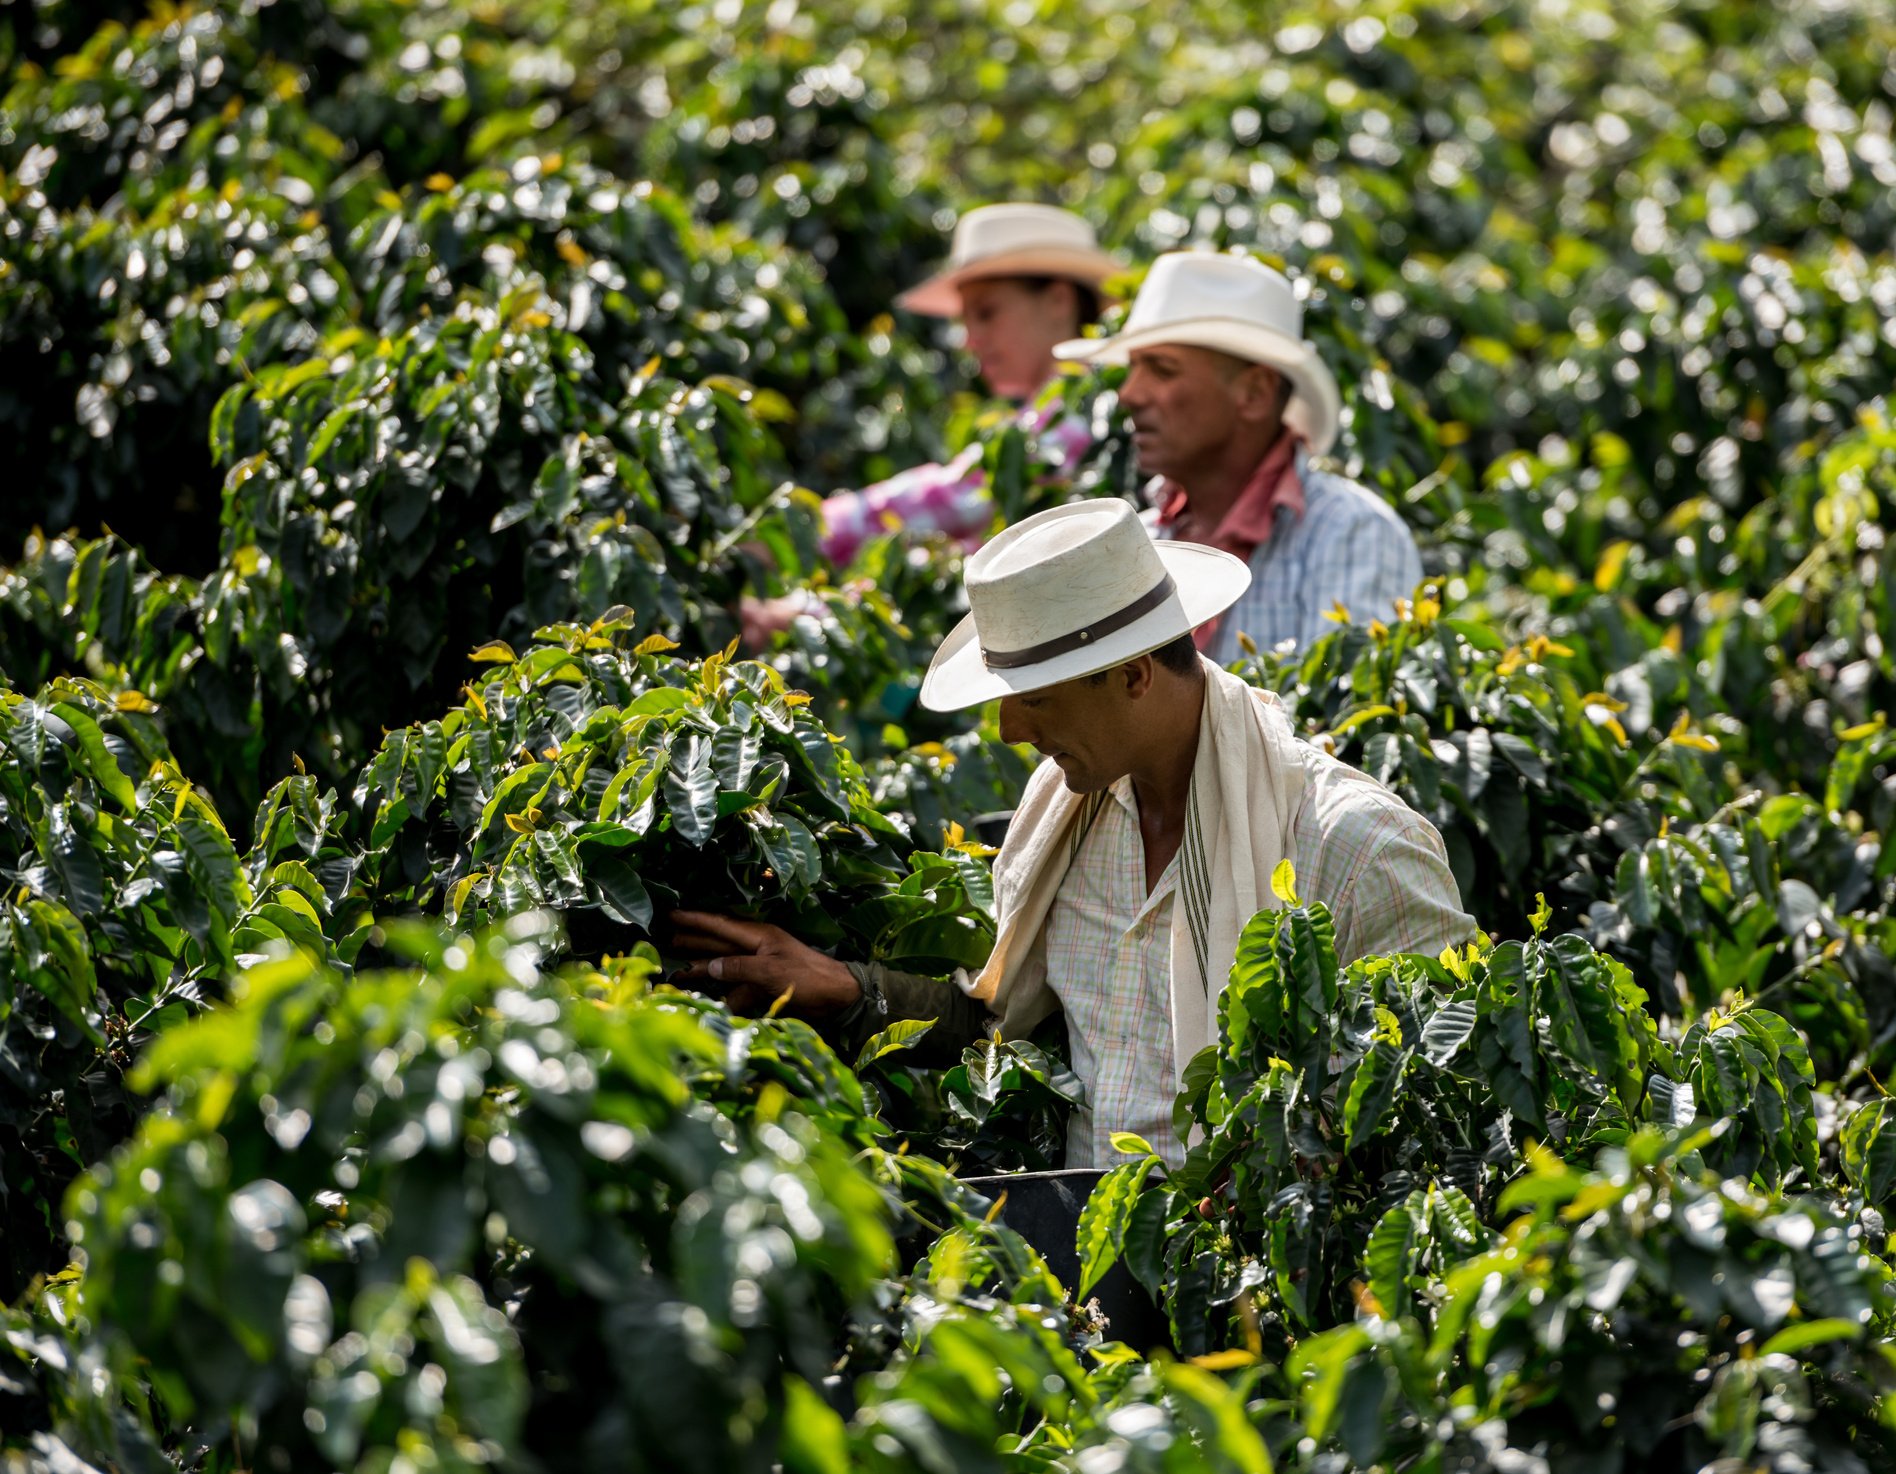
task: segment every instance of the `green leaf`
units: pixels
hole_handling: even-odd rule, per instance
[[[1364,1257],[1369,1287],[1387,1318],[1395,1319],[1410,1313],[1413,1297],[1407,1279],[1411,1272],[1418,1241],[1418,1226],[1411,1205],[1417,1195],[1412,1195],[1410,1201],[1391,1208],[1379,1220],[1370,1235]]]
[[[1083,1299],[1118,1259],[1124,1244],[1126,1230],[1146,1177],[1159,1160],[1150,1154],[1140,1160],[1121,1164],[1109,1170],[1094,1188],[1079,1216],[1076,1246],[1080,1262],[1080,1284],[1075,1294]]]
[[[1337,1428],[1350,1367],[1357,1355],[1369,1346],[1369,1333],[1362,1325],[1345,1325],[1310,1337],[1297,1344],[1289,1359],[1288,1368],[1292,1381],[1299,1389],[1302,1416],[1307,1434],[1321,1445]]]
[[[16,911],[16,926],[23,920],[47,960],[26,968],[26,979],[97,1045],[103,1047],[105,1040],[98,1027],[96,1009],[98,983],[86,930],[77,917],[64,907],[35,898],[25,901],[23,917]]]
[[[1199,1458],[1190,1459],[1182,1467],[1213,1468],[1233,1474],[1271,1474],[1272,1464],[1268,1449],[1249,1412],[1243,1387],[1229,1385],[1207,1370],[1184,1363],[1163,1361],[1153,1364],[1165,1391],[1165,1400],[1190,1431],[1199,1449],[1217,1451],[1216,1461]]]
[[[850,1474],[848,1429],[842,1417],[800,1378],[793,1376],[784,1380],[786,1394],[783,1427],[775,1452],[785,1474]]]
[[[606,915],[619,923],[640,928],[649,927],[653,913],[652,902],[636,867],[630,859],[616,850],[581,847],[581,863],[586,883],[595,902]]]
[[[728,726],[719,729],[713,737],[713,761],[720,785],[727,790],[741,791],[747,788],[761,752],[761,740],[755,732]]]
[[[1500,652],[1506,648],[1506,643],[1499,634],[1481,622],[1456,618],[1441,618],[1439,623],[1459,636],[1475,649],[1484,652]]]
[[[314,466],[331,447],[340,434],[359,413],[358,406],[351,404],[337,408],[326,415],[309,442],[304,459],[306,465]]]
[[[1438,1070],[1447,1067],[1464,1046],[1474,1030],[1478,1017],[1478,1006],[1473,996],[1460,996],[1438,1008],[1423,1027],[1418,1043],[1421,1054]]]
[[[896,1021],[887,1028],[871,1036],[857,1052],[853,1066],[858,1071],[877,1060],[913,1047],[934,1028],[936,1020],[906,1019]]]
[[[1394,1102],[1395,1097],[1413,1053],[1379,1038],[1357,1065],[1350,1079],[1342,1119],[1349,1149],[1353,1150],[1380,1129]]]
[[[822,877],[822,857],[815,838],[801,822],[791,816],[779,816],[775,822],[756,825],[752,828],[780,885],[791,895],[806,893]]]
[[[1158,1188],[1140,1194],[1126,1225],[1123,1237],[1123,1255],[1130,1273],[1153,1296],[1158,1296],[1164,1272],[1166,1251],[1169,1243],[1166,1227],[1172,1195],[1168,1189]]]
[[[718,778],[714,766],[711,740],[694,734],[686,734],[673,742],[664,779],[665,800],[674,831],[688,843],[701,847],[709,839],[717,817]]]
[[[78,742],[82,762],[77,765],[128,814],[136,811],[136,793],[134,784],[121,769],[107,747],[102,730],[89,714],[69,702],[55,702],[50,709],[62,717],[71,728]]]
[[[81,832],[73,823],[73,808],[69,803],[54,803],[47,811],[45,851],[48,864],[58,879],[65,904],[82,917],[96,917],[104,907],[104,873],[99,856],[90,843],[91,831]]]
[[[1880,1099],[1863,1106],[1850,1116],[1841,1131],[1842,1163],[1845,1174],[1871,1205],[1883,1205],[1896,1185],[1896,1128],[1891,1127],[1896,1118],[1896,1101]]]
[[[1854,1321],[1841,1318],[1825,1318],[1789,1326],[1770,1337],[1759,1349],[1760,1356],[1791,1355],[1803,1352],[1814,1346],[1840,1340],[1861,1340],[1865,1334],[1865,1327]]]

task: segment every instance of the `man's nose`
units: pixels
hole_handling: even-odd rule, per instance
[[[1122,406],[1129,412],[1135,412],[1146,404],[1146,392],[1143,378],[1135,369],[1128,374],[1119,391],[1119,399]]]
[[[1010,745],[1033,742],[1029,724],[1025,722],[1018,698],[1008,696],[1001,699],[999,706],[999,733],[1002,741]]]

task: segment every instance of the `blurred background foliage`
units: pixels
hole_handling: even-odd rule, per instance
[[[250,1448],[380,1470],[426,1446],[457,1468],[547,1456],[580,1384],[625,1400],[655,1467],[1011,1467],[1553,1468],[1590,1443],[1609,1467],[1892,1468],[1887,1236],[1896,1153],[1884,1083],[1896,1070],[1896,427],[1896,12],[1876,0],[1324,0],[1273,8],[1064,0],[129,4],[12,0],[0,27],[0,1293],[9,1299],[0,1380],[9,1468],[247,1466]],[[1068,496],[1139,494],[1109,372],[1063,378],[1047,395],[1095,436],[1070,478],[962,370],[954,333],[889,305],[940,258],[958,211],[1007,198],[1079,209],[1129,268],[1177,246],[1253,251],[1291,274],[1346,406],[1336,462],[1396,503],[1421,537],[1429,584],[1301,652],[1247,651],[1239,673],[1280,692],[1305,735],[1375,774],[1436,823],[1492,954],[1338,972],[1304,919],[1277,959],[1326,995],[1324,1015],[1255,1031],[1185,1102],[1225,1155],[1161,1176],[1136,1155],[1089,1213],[1095,1267],[1121,1251],[1163,1292],[1191,1366],[1103,1348],[1083,1309],[932,1160],[1039,1166],[1067,1095],[1058,1057],[990,1043],[940,1078],[885,1035],[848,1070],[798,1025],[746,1022],[650,985],[652,904],[676,897],[813,923],[889,959],[974,962],[993,922],[978,845],[1031,771],[984,714],[943,720],[915,708],[919,670],[960,613],[960,551],[895,527],[839,569],[817,554],[817,497],[976,443],[1005,520]],[[729,660],[743,592],[803,594],[803,611],[751,664]],[[665,1443],[661,1377],[738,1408],[689,1450]],[[490,1141],[550,1160],[566,1218],[534,1212]],[[695,1193],[722,1204],[724,1235],[674,1243],[662,1211]],[[1279,974],[1253,954],[1234,994],[1274,1021]],[[670,1338],[606,1361],[625,1324],[662,1321]],[[634,1424],[603,1418],[587,1446],[609,1465]],[[283,1012],[325,1019],[342,1050],[279,1029]],[[1317,1084],[1335,1058],[1351,1072],[1338,1117]],[[746,1351],[758,1293],[782,1338]],[[1438,1095],[1390,1104],[1425,1061]],[[362,1358],[406,1338],[439,1361]],[[95,1276],[58,1271],[81,1236]],[[476,933],[401,930],[412,912]]]

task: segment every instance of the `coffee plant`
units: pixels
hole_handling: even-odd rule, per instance
[[[632,7],[581,0],[272,0],[232,7],[42,0],[0,13],[0,708],[0,1464],[11,1474],[109,1470],[612,1468],[845,1471],[1896,1470],[1896,1340],[1886,1216],[1896,1202],[1896,615],[1889,382],[1896,369],[1896,21],[1871,0],[1315,1],[1266,16],[1216,0],[1163,14],[1119,0]],[[1245,250],[1285,269],[1344,402],[1333,464],[1389,499],[1419,534],[1428,578],[1398,610],[1349,611],[1310,649],[1246,651],[1234,669],[1280,695],[1301,736],[1369,772],[1437,826],[1481,939],[1457,953],[1336,962],[1327,913],[1280,875],[1278,904],[1247,927],[1219,1005],[1220,1043],[1184,1064],[1173,1140],[1124,1137],[1069,1234],[1009,1228],[1043,1177],[980,1193],[960,1181],[1060,1168],[1066,1112],[1085,1099],[1059,1038],[951,1040],[917,1020],[841,1035],[667,987],[672,910],[722,910],[781,925],[837,956],[950,980],[980,971],[997,919],[988,862],[1035,759],[1000,742],[995,712],[925,712],[920,674],[965,609],[961,547],[891,524],[838,567],[820,554],[821,496],[966,451],[983,471],[997,527],[1076,496],[1146,497],[1113,370],[1057,376],[1034,409],[1090,437],[1073,467],[957,370],[955,336],[892,305],[938,262],[957,213],[1005,198],[1067,203],[1126,261],[1120,304],[1161,249]],[[741,645],[754,599],[788,613]]]

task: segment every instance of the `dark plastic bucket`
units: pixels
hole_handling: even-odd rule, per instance
[[[1065,1170],[963,1178],[963,1183],[993,1202],[1006,1194],[998,1220],[1023,1237],[1045,1259],[1052,1272],[1070,1292],[1077,1289],[1081,1278],[1076,1243],[1078,1218],[1094,1186],[1104,1174],[1098,1169]],[[1086,1297],[1096,1300],[1108,1323],[1105,1335],[1142,1352],[1171,1347],[1169,1324],[1163,1312],[1122,1263],[1116,1263]]]

